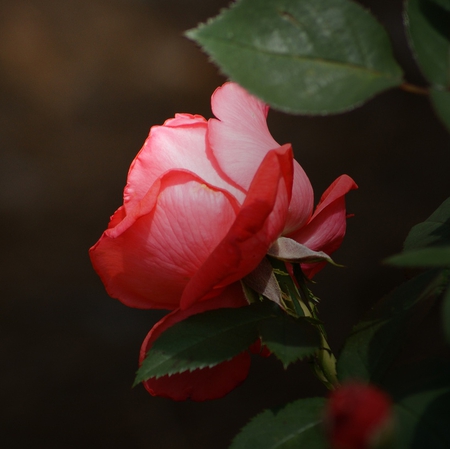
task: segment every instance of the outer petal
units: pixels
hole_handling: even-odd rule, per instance
[[[172,309],[178,306],[183,289],[214,249],[225,236],[235,219],[238,208],[237,202],[228,192],[219,190],[208,185],[191,173],[180,171],[173,171],[168,173],[155,183],[141,201],[126,216],[122,207],[111,220],[114,226],[108,229],[90,251],[93,266],[100,276],[109,294],[131,307]]]
[[[329,255],[340,247],[346,231],[346,219],[345,196],[349,191],[357,188],[356,184],[348,175],[342,175],[334,181],[324,193],[313,215],[306,225],[288,236],[289,237],[315,251],[323,251]],[[313,275],[323,267],[323,263],[307,265],[303,267],[309,277]]]
[[[313,189],[308,177],[301,166],[294,159],[294,176],[291,201],[289,207],[287,222],[282,234],[286,235],[304,226],[311,216],[314,203]]]
[[[211,119],[208,123],[208,141],[212,149],[213,154],[223,171],[227,176],[244,189],[248,189],[257,170],[267,153],[280,145],[273,138],[268,129],[266,119],[268,107],[262,102],[235,83],[226,83],[214,92],[211,101],[212,110],[217,119]]]
[[[248,352],[244,352],[230,360],[211,368],[198,369],[191,372],[186,372],[149,380],[143,383],[148,392],[153,395],[166,397],[176,400],[185,400],[189,398],[196,401],[220,398],[232,390],[246,378],[250,367],[250,356]],[[146,337],[142,345],[140,355],[141,364],[152,344],[159,336],[165,330],[176,323],[185,319],[191,315],[218,308],[231,307],[239,307],[247,305],[239,282],[230,286],[219,296],[210,301],[198,303],[186,310],[177,309],[158,322]]]
[[[128,175],[127,184],[124,190],[124,206],[127,211],[143,198],[156,180],[167,171],[175,169],[191,171],[210,184],[229,191],[243,200],[243,194],[224,180],[213,166],[210,158],[207,154],[206,139],[207,122],[202,116],[185,114],[176,114],[175,118],[167,120],[163,126],[155,126],[151,128],[149,135],[140,151],[132,163]]]
[[[189,307],[195,302],[207,299],[218,294],[220,289],[242,278],[255,269],[265,255],[268,249],[281,233],[284,227],[291,195],[293,172],[293,157],[290,145],[286,145],[275,150],[270,151],[264,159],[255,176],[251,185],[247,196],[235,221],[227,234],[190,281],[183,293],[180,304],[182,309]]]

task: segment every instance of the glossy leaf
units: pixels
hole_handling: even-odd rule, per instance
[[[303,318],[295,319],[281,311],[276,318],[262,321],[259,326],[262,343],[282,362],[285,369],[292,363],[296,361],[312,355],[319,349],[321,340],[318,329]]]
[[[443,291],[447,282],[447,275],[435,270],[430,270],[403,284],[383,299],[369,312],[368,316],[355,326],[345,344],[338,361],[338,375],[341,380],[356,378],[362,380],[376,382],[381,378],[400,350],[408,337],[407,333],[416,327],[423,318],[424,313]]]
[[[211,367],[230,359],[245,350],[256,341],[259,335],[257,326],[260,321],[275,316],[272,306],[265,303],[259,303],[247,307],[233,308],[225,308],[213,310],[191,316],[166,330],[155,342],[137,373],[135,384],[153,377],[157,378],[162,376],[189,371],[199,368]]]
[[[260,449],[295,449],[299,448],[318,449],[326,449],[328,446],[325,440],[322,427],[322,415],[325,402],[325,398],[309,398],[296,401],[277,411],[267,410],[255,417],[235,438],[229,449],[247,449],[251,448]]]
[[[438,116],[441,120],[450,133],[450,91],[439,90],[435,89],[431,89],[430,94],[431,101]],[[449,25],[450,28],[450,22]]]
[[[402,253],[391,257],[386,260],[387,263],[395,266],[404,267],[445,267],[450,266],[450,246],[445,246],[441,247],[435,247],[423,248]]]
[[[450,12],[442,8],[435,2],[428,0],[408,0],[406,8],[406,15],[405,19],[409,40],[417,61],[425,76],[433,85],[445,88],[450,86],[450,59],[448,56],[450,49]]]
[[[449,424],[450,408],[450,365],[448,361],[440,360],[429,360],[418,363],[401,366],[391,373],[382,386],[389,392],[395,401],[396,423],[396,440],[393,447],[397,449],[421,449],[425,448],[446,449],[450,447],[450,428]]]
[[[289,112],[317,114],[333,113],[353,108],[385,89],[401,84],[402,71],[393,58],[390,42],[385,31],[369,12],[351,0],[240,0],[215,18],[187,33],[187,36],[199,43],[226,75],[275,108]]]
[[[412,228],[405,241],[404,246],[405,251],[431,246],[450,245],[450,198],[447,198],[426,221],[418,224]]]

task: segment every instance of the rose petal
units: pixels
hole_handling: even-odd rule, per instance
[[[313,189],[308,177],[301,166],[294,159],[294,176],[291,201],[289,207],[288,215],[283,234],[286,235],[304,226],[311,216],[314,204],[314,198]]]
[[[178,306],[183,289],[219,243],[225,236],[235,219],[238,206],[235,200],[228,192],[219,190],[205,183],[193,174],[181,171],[172,171],[161,177],[138,204],[124,217],[122,208],[116,213],[122,221],[112,218],[116,226],[108,229],[90,251],[91,259],[109,294],[131,307],[172,309]]]
[[[156,180],[167,171],[175,169],[182,170],[187,170],[195,173],[206,182],[219,188],[227,190],[242,201],[244,196],[242,192],[231,185],[221,177],[212,164],[211,159],[207,154],[206,141],[207,121],[202,117],[197,115],[183,114],[176,114],[175,118],[167,120],[163,126],[155,126],[151,128],[149,135],[140,151],[132,163],[128,175],[127,184],[124,190],[124,206],[127,211],[143,198]]]
[[[189,398],[195,401],[201,401],[219,398],[225,395],[247,378],[251,359],[247,350],[230,360],[210,368],[198,369],[191,372],[186,372],[169,376],[163,376],[157,379],[152,378],[142,383],[151,395],[167,397],[176,400],[185,400]],[[177,309],[158,322],[146,337],[142,345],[140,355],[140,364],[143,361],[152,344],[164,330],[192,315],[214,309],[228,307],[241,307],[247,305],[239,282],[231,285],[219,296],[211,300],[198,303],[187,309],[183,310]]]
[[[204,300],[217,294],[217,290],[242,278],[258,266],[270,246],[279,236],[284,226],[291,195],[293,171],[293,164],[292,149],[289,144],[274,150],[270,151],[264,159],[254,178],[244,203],[228,233],[187,285],[180,302],[181,308],[187,308],[197,301]]]
[[[226,83],[213,93],[211,101],[212,110],[217,119],[210,119],[208,123],[208,133],[207,138],[213,154],[222,169],[227,176],[247,191],[257,170],[267,153],[271,150],[280,146],[272,137],[268,129],[266,119],[268,108],[264,103],[251,95],[236,83]]]
[[[302,244],[315,251],[322,251],[329,255],[339,248],[345,235],[346,229],[346,219],[345,196],[349,191],[357,188],[356,184],[348,175],[342,175],[334,181],[324,193],[313,215],[306,226],[291,234],[288,237]],[[310,265],[302,265],[303,268],[308,277],[312,277],[316,273],[324,266],[324,263]]]

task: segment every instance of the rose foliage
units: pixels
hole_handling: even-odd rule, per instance
[[[340,246],[346,230],[345,195],[357,186],[349,176],[343,175],[334,181],[322,196],[315,210],[312,186],[302,167],[294,160],[291,144],[279,145],[270,134],[266,120],[269,107],[234,83],[228,82],[214,92],[210,103],[215,117],[208,120],[199,115],[177,114],[162,125],[152,127],[143,147],[131,164],[125,189],[123,204],[112,217],[107,229],[90,251],[90,257],[109,294],[130,307],[164,309],[172,311],[154,326],[143,342],[140,358],[142,362],[153,343],[163,331],[192,315],[214,309],[248,306],[240,281],[257,268],[277,239],[284,237],[313,251],[322,251],[328,255]],[[179,400],[190,398],[200,400],[222,397],[247,377],[251,355],[246,351],[216,366],[150,379],[143,384],[150,393]],[[303,264],[305,274],[310,277],[323,267],[323,263]]]

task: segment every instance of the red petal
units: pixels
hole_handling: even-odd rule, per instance
[[[323,251],[329,255],[339,248],[345,235],[346,229],[346,219],[345,196],[349,191],[357,188],[356,184],[348,175],[342,175],[334,181],[324,193],[313,215],[306,225],[288,236],[289,237],[315,251]],[[302,266],[308,277],[312,277],[316,273],[326,264],[320,263],[318,264],[306,264]]]
[[[94,267],[100,276],[109,294],[131,307],[172,309],[178,307],[183,290],[190,279],[224,237],[234,221],[238,207],[236,200],[226,191],[222,191],[209,185],[192,173],[173,170],[158,179],[144,197],[124,214],[124,208],[120,208],[113,217],[110,226],[89,252]]]
[[[217,290],[242,278],[256,268],[273,242],[278,238],[284,227],[291,195],[293,172],[293,157],[290,145],[286,145],[277,149],[270,151],[264,159],[255,176],[243,205],[228,233],[191,280],[184,291],[180,304],[183,309],[188,307],[197,301],[201,301],[217,294]]]
[[[210,368],[198,369],[191,372],[186,372],[169,376],[164,376],[157,379],[150,379],[142,383],[151,395],[167,397],[176,400],[185,400],[189,398],[195,401],[202,401],[222,397],[244,381],[247,376],[250,366],[250,354],[246,351],[228,361]],[[140,355],[141,364],[152,344],[159,336],[165,330],[176,323],[183,320],[192,315],[208,310],[227,307],[239,307],[247,305],[240,283],[234,283],[224,290],[221,295],[212,299],[196,304],[185,310],[178,309],[172,312],[157,323],[146,337],[142,345]]]
[[[284,230],[283,231],[283,235],[287,235],[304,226],[311,216],[314,204],[314,196],[312,186],[306,174],[297,161],[294,161],[294,176],[291,201],[289,207],[288,215]]]

